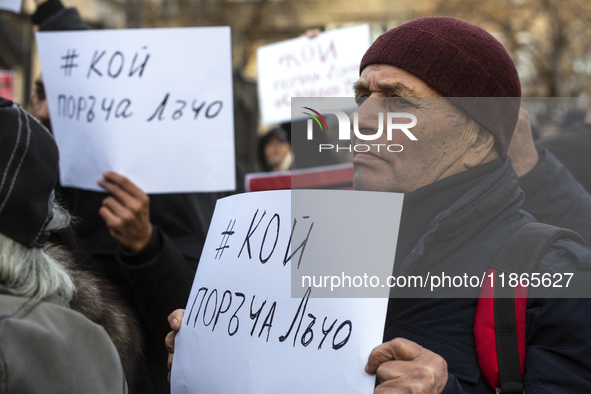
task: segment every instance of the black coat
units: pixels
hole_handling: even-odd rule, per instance
[[[519,179],[519,183],[526,196],[522,209],[533,215],[537,221],[573,230],[580,234],[585,240],[587,245],[591,245],[591,196],[579,183],[561,162],[549,151],[543,149],[540,153],[540,160],[537,166],[524,176]]]
[[[439,275],[443,272],[450,275],[482,276],[488,269],[495,255],[506,240],[525,223],[533,221],[533,217],[520,209],[525,196],[518,186],[518,178],[507,158],[455,175],[419,189],[405,196],[394,275]],[[526,393],[576,393],[591,392],[591,301],[587,298],[560,299],[552,298],[558,288],[531,288],[527,307],[525,389]],[[384,341],[403,336],[442,356],[448,364],[449,377],[444,393],[492,393],[483,378],[477,358],[474,335],[474,318],[480,289],[460,287],[444,294],[447,298],[434,298],[426,292],[413,289],[397,290],[390,301]],[[540,263],[539,273],[575,272],[570,287],[588,292],[591,284],[591,250],[571,240],[554,243]]]
[[[568,128],[559,134],[537,141],[536,145],[539,150],[547,149],[553,153],[573,175],[576,180],[591,194],[591,124],[583,123],[578,123]]]

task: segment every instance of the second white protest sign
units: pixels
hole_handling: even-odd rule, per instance
[[[259,47],[257,54],[259,104],[263,124],[291,121],[291,97],[354,97],[353,83],[358,79],[360,62],[370,43],[369,25],[359,25],[325,32],[312,39],[303,37]]]
[[[101,191],[96,182],[106,170],[119,172],[129,178],[147,193],[163,193],[235,190],[235,168],[230,31],[228,27],[114,30],[71,32],[48,32],[36,33],[53,130],[60,150],[61,185]]]

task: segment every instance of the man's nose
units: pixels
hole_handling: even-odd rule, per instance
[[[357,140],[358,138],[354,131],[356,127],[361,135],[374,136],[379,133],[380,130],[383,130],[383,118],[380,118],[380,113],[384,113],[384,102],[385,98],[379,97],[370,97],[366,98],[362,98],[357,109],[351,114],[350,119],[351,131],[352,139]]]

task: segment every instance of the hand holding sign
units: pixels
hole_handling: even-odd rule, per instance
[[[170,326],[172,331],[166,336],[165,341],[165,346],[168,352],[169,352],[167,365],[168,367],[168,380],[170,384],[171,371],[174,353],[174,344],[176,333],[180,330],[185,310],[183,309],[178,309],[169,315],[168,320]]]
[[[151,238],[153,231],[149,216],[149,198],[145,193],[129,180],[125,177],[113,172],[106,172],[103,179],[98,180],[98,184],[112,194],[103,200],[103,205],[98,212],[104,220],[108,228],[111,235],[123,246],[131,251],[136,252],[144,248]]]
[[[424,348],[412,341],[402,338],[397,338],[374,348],[370,355],[365,369],[368,374],[377,374],[379,384],[374,393],[392,393],[407,392],[431,394],[438,394],[442,392],[447,382],[447,363],[442,357],[431,351]]]

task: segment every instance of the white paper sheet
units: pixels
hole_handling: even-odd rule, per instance
[[[370,43],[369,24],[328,31],[313,38],[302,37],[282,42],[260,47],[257,54],[259,106],[263,125],[287,121],[291,120],[291,97],[354,97],[352,86],[358,79],[360,62]]]
[[[276,191],[242,194],[219,200],[212,220],[180,331],[176,338],[172,378],[172,393],[243,394],[283,393],[368,393],[373,391],[375,377],[363,372],[371,350],[381,343],[388,300],[386,288],[382,298],[313,298],[317,288],[291,289],[292,263],[303,267],[322,260],[340,271],[340,262],[333,259],[333,249],[343,249],[339,255],[357,259],[360,250],[368,247],[364,262],[356,260],[358,265],[364,265],[371,261],[388,275],[392,272],[402,201],[401,194],[342,191]],[[363,200],[363,214],[349,214]],[[304,251],[299,247],[306,238],[308,243]],[[297,298],[291,298],[292,291],[299,294]],[[353,217],[350,223],[342,218]]]
[[[96,183],[104,171],[111,170],[126,176],[147,193],[164,193],[235,190],[235,169],[230,29],[226,27],[113,30],[72,32],[50,32],[36,33],[53,130],[60,150],[60,173],[62,185],[93,190],[101,190]]]
[[[15,13],[20,13],[22,4],[22,0],[0,0],[0,9],[11,11]]]

